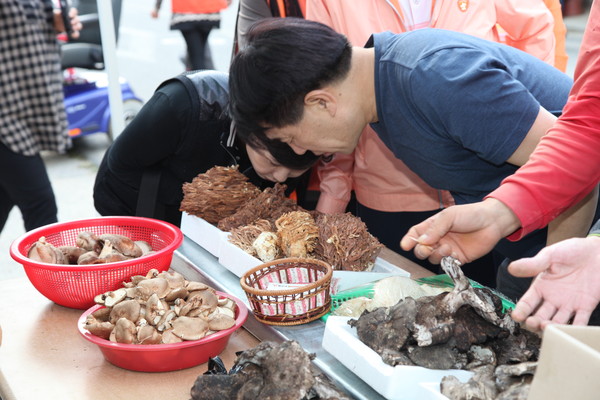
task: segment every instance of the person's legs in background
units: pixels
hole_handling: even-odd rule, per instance
[[[211,26],[199,26],[192,30],[183,30],[182,34],[185,40],[187,48],[189,67],[191,70],[206,69],[212,69],[213,67],[212,59],[208,45],[208,37],[212,28]]]
[[[15,204],[14,203],[8,194],[0,184],[0,234],[6,222],[11,211]]]
[[[12,152],[4,145],[0,143],[0,233],[4,226],[10,211],[14,205],[18,206],[23,217],[25,230],[29,231],[38,227],[57,222],[57,207],[54,194],[43,159],[39,155],[33,156],[26,156]]]
[[[562,0],[561,3],[562,4],[563,16],[573,16],[582,14],[584,10],[584,0]]]

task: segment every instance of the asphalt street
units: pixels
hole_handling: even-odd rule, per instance
[[[119,39],[117,53],[119,75],[128,81],[137,95],[144,101],[148,100],[159,83],[185,70],[181,60],[185,53],[185,44],[179,32],[169,30],[170,1],[164,0],[159,18],[155,20],[150,17],[150,10],[155,2],[144,0],[124,0],[119,31]],[[56,196],[59,210],[59,222],[97,217],[98,215],[93,206],[92,189],[97,168],[105,151],[110,143],[107,136],[101,133],[97,133],[74,140],[74,148],[66,155],[45,154],[44,157]],[[234,1],[228,9],[222,12],[222,21],[220,29],[213,30],[209,38],[215,68],[222,71],[227,71],[231,53],[237,1]],[[24,276],[24,269],[9,256],[9,249],[12,242],[25,233],[19,209],[14,208],[4,229],[0,234],[0,279],[9,279]],[[570,57],[567,74],[573,74],[576,58],[587,18],[586,14],[578,16],[564,18],[568,28],[567,41],[567,51]]]

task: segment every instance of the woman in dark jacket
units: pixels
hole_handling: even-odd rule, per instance
[[[160,219],[179,226],[181,219],[179,208],[183,196],[182,185],[202,173],[215,166],[238,165],[240,171],[247,175],[253,183],[262,188],[269,184],[263,178],[286,182],[290,188],[305,180],[302,174],[317,158],[311,154],[299,159],[291,152],[283,152],[277,157],[295,157],[298,163],[298,170],[276,166],[277,162],[265,151],[247,150],[246,145],[235,138],[235,130],[231,128],[231,121],[228,115],[228,75],[217,71],[196,71],[177,76],[162,83],[148,102],[108,149],[101,163],[94,186],[94,206],[101,215],[135,215]]]

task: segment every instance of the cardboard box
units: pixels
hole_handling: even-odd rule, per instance
[[[203,219],[184,212],[182,215],[181,225],[181,229],[185,236],[186,236],[215,256],[219,257],[221,244],[223,243],[222,237],[227,234]]]
[[[467,382],[472,376],[472,372],[464,370],[437,370],[414,366],[392,366],[384,363],[380,355],[363,343],[356,335],[356,330],[347,324],[349,317],[330,316],[327,321],[322,344],[323,348],[380,394],[390,400],[431,400],[448,399],[439,392],[439,384],[444,376],[453,375],[463,382]]]
[[[596,400],[600,398],[600,327],[560,325],[550,325],[544,331],[541,350],[538,365],[529,393],[528,400],[568,399],[587,400]]]

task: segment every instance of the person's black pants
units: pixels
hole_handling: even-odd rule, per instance
[[[55,198],[45,165],[40,155],[32,156],[25,156],[13,152],[0,142],[0,233],[8,218],[10,212],[15,205],[20,209],[23,218],[25,230],[29,231],[38,227],[57,222],[57,207]]]
[[[439,210],[419,212],[385,212],[371,209],[361,204],[357,201],[355,215],[359,217],[366,225],[369,232],[388,248],[418,264],[434,273],[439,274],[443,273],[439,265],[434,265],[425,260],[420,260],[415,256],[413,251],[405,251],[401,249],[399,243],[401,239],[411,227],[436,214]],[[483,285],[493,288],[496,286],[496,259],[490,252],[489,254],[462,266],[463,271],[467,277]]]
[[[182,30],[182,34],[186,43],[189,66],[190,70],[208,69],[212,69],[214,68],[208,44],[208,37],[213,27],[209,25],[204,26],[198,26],[197,28],[188,30]]]

